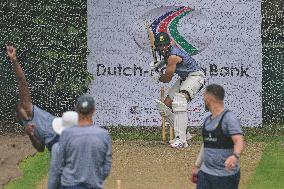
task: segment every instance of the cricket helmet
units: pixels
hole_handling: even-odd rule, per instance
[[[170,37],[167,33],[163,32],[159,32],[161,33],[158,33],[155,37],[154,45],[157,46],[165,45],[169,45],[170,43]]]

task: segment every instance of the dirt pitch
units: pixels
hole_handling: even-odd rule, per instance
[[[0,134],[0,184],[0,188],[2,188],[4,184],[16,178],[21,176],[22,174],[18,167],[19,162],[27,157],[27,156],[32,155],[36,153],[36,151],[32,146],[28,136],[18,135],[13,135],[1,136]]]
[[[200,147],[201,143],[191,143],[189,148],[179,150],[170,148],[158,142],[147,142],[141,141],[131,142],[115,141],[113,147],[113,156],[114,160],[111,174],[106,181],[105,189],[192,189],[196,186],[190,182],[189,179],[191,173],[191,169],[194,163]],[[263,143],[252,143],[247,145],[246,149],[242,156],[241,160],[242,172],[240,186],[241,189],[247,184],[255,169],[260,159],[264,145]]]
[[[200,146],[200,143],[192,143],[189,148],[180,150],[172,149],[158,142],[132,141],[113,141],[113,165],[111,173],[107,179],[105,185],[105,189],[192,189],[196,186],[189,181],[191,169]],[[5,183],[21,175],[17,165],[20,160],[30,155],[35,153],[35,151],[32,147],[27,136],[0,136],[0,140],[1,144],[0,148],[1,152],[0,160],[0,188]],[[242,172],[241,179],[240,188],[243,189],[248,182],[254,171],[260,159],[262,151],[265,145],[261,143],[248,143],[246,149],[241,159]],[[38,189],[46,189],[47,178],[39,183]]]

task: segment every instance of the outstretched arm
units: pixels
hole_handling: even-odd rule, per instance
[[[32,117],[32,104],[30,90],[29,92],[28,86],[24,72],[17,58],[16,52],[16,48],[14,46],[10,45],[6,45],[7,53],[7,54],[9,58],[12,63],[15,73],[18,82],[20,101],[19,103],[20,107],[18,108],[22,108],[24,110],[27,117],[26,119],[31,119]]]

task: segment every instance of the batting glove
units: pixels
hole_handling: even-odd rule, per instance
[[[150,66],[151,70],[155,70],[154,71],[163,66],[165,63],[164,61],[155,61],[157,62],[153,61],[150,63]]]
[[[158,83],[159,81],[160,75],[161,77],[160,73],[154,70],[152,70],[151,73],[151,77],[155,83]]]

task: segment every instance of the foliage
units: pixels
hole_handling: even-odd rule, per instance
[[[263,78],[262,83],[263,95],[262,93],[263,103],[263,118],[264,122],[268,123],[275,122],[284,122],[284,116],[283,112],[284,102],[284,63],[283,65],[284,59],[284,14],[283,9],[284,5],[284,1],[274,0],[264,0],[262,3],[262,13],[263,17],[262,26],[263,60],[262,66],[263,72],[262,71]]]
[[[0,6],[1,16],[0,41],[4,43],[11,40],[16,46],[20,55],[22,51],[21,63],[26,75],[32,95],[33,102],[48,111],[56,115],[66,110],[73,108],[73,101],[79,95],[87,91],[89,85],[93,78],[91,74],[87,71],[86,61],[87,53],[87,3],[83,0],[34,0],[26,1],[13,0],[9,1],[1,1]],[[1,100],[1,110],[0,121],[13,121],[14,113],[14,105],[18,99],[17,92],[17,83],[11,66],[2,50],[0,61],[1,92],[3,96]]]

